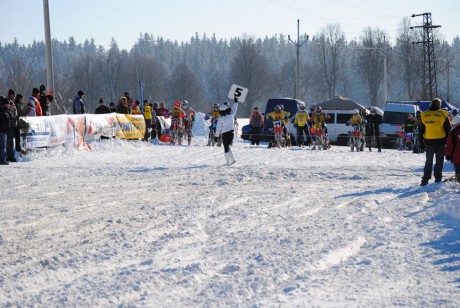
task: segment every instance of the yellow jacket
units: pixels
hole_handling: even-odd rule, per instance
[[[220,117],[220,112],[218,111],[213,110],[210,114],[212,119],[216,119]]]
[[[301,127],[305,126],[309,118],[309,116],[307,112],[304,111],[300,111],[296,113],[295,117],[294,124],[299,126]]]
[[[147,119],[152,119],[152,113],[151,106],[147,105],[145,105],[144,108],[144,118]]]
[[[447,117],[447,112],[441,109],[436,110],[427,110],[421,113],[421,121],[425,127],[425,131],[423,135],[424,139],[442,139],[447,137],[446,130],[445,132],[444,125],[446,119],[449,121]]]
[[[275,121],[281,120],[281,122],[283,125],[285,124],[287,119],[289,118],[290,114],[289,112],[283,111],[279,110],[281,111],[275,111],[271,113],[267,114],[267,117],[270,117]]]
[[[354,116],[354,114],[351,118],[351,124],[352,126],[357,125],[363,126],[362,125],[363,123],[361,115]]]
[[[326,117],[324,113],[320,113],[320,114],[315,113],[313,117],[312,122],[315,128],[323,128],[321,127],[325,126],[325,121]]]

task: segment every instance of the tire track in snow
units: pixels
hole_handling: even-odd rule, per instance
[[[330,267],[340,264],[359,252],[364,243],[366,243],[366,239],[362,236],[359,236],[356,240],[350,243],[346,246],[329,252],[321,259],[317,263],[313,265],[313,270],[325,270]]]

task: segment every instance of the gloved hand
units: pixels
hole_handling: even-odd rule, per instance
[[[234,98],[234,102],[237,103],[238,103],[238,98],[235,94]]]

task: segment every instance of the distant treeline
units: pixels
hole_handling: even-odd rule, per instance
[[[109,49],[96,45],[93,39],[78,44],[72,37],[62,42],[53,39],[52,47],[56,98],[61,107],[68,110],[71,106],[70,101],[79,89],[84,91],[88,112],[95,112],[99,98],[118,104],[119,97],[128,91],[132,99],[139,99],[139,81],[143,82],[143,97],[153,102],[166,102],[170,107],[175,100],[188,100],[194,109],[205,112],[211,109],[213,103],[226,101],[231,84],[237,84],[250,89],[245,103],[238,109],[241,116],[249,114],[253,106],[262,106],[270,97],[295,97],[296,71],[296,47],[283,35],[262,38],[242,37],[224,40],[197,34],[187,42],[171,41],[145,33],[141,34],[135,45],[129,50],[120,49],[113,38]],[[372,27],[365,28],[358,39],[347,40],[339,24],[329,24],[318,34],[309,38],[299,50],[300,76],[300,98],[308,104],[315,104],[338,95],[345,96],[367,106],[384,104],[384,57],[387,65],[388,100],[431,99],[423,95],[424,65],[422,44],[411,44],[422,40],[421,33],[410,29],[410,20],[403,19],[393,47],[388,44],[388,34],[378,28]],[[0,95],[5,95],[10,87],[28,98],[32,89],[46,83],[45,44],[42,40],[27,46],[18,43],[0,44]],[[435,35],[435,52],[437,80],[437,96],[459,106],[460,90],[457,86],[460,80],[460,39],[458,35],[450,44]],[[300,36],[300,43],[307,39],[306,34]]]

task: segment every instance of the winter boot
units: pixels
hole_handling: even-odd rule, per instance
[[[231,150],[229,148],[229,153],[228,151],[229,157],[229,165],[231,165],[235,163],[236,161],[233,156],[233,154]]]
[[[230,164],[230,154],[228,153],[224,153],[225,155],[225,161],[227,166],[231,165]]]

